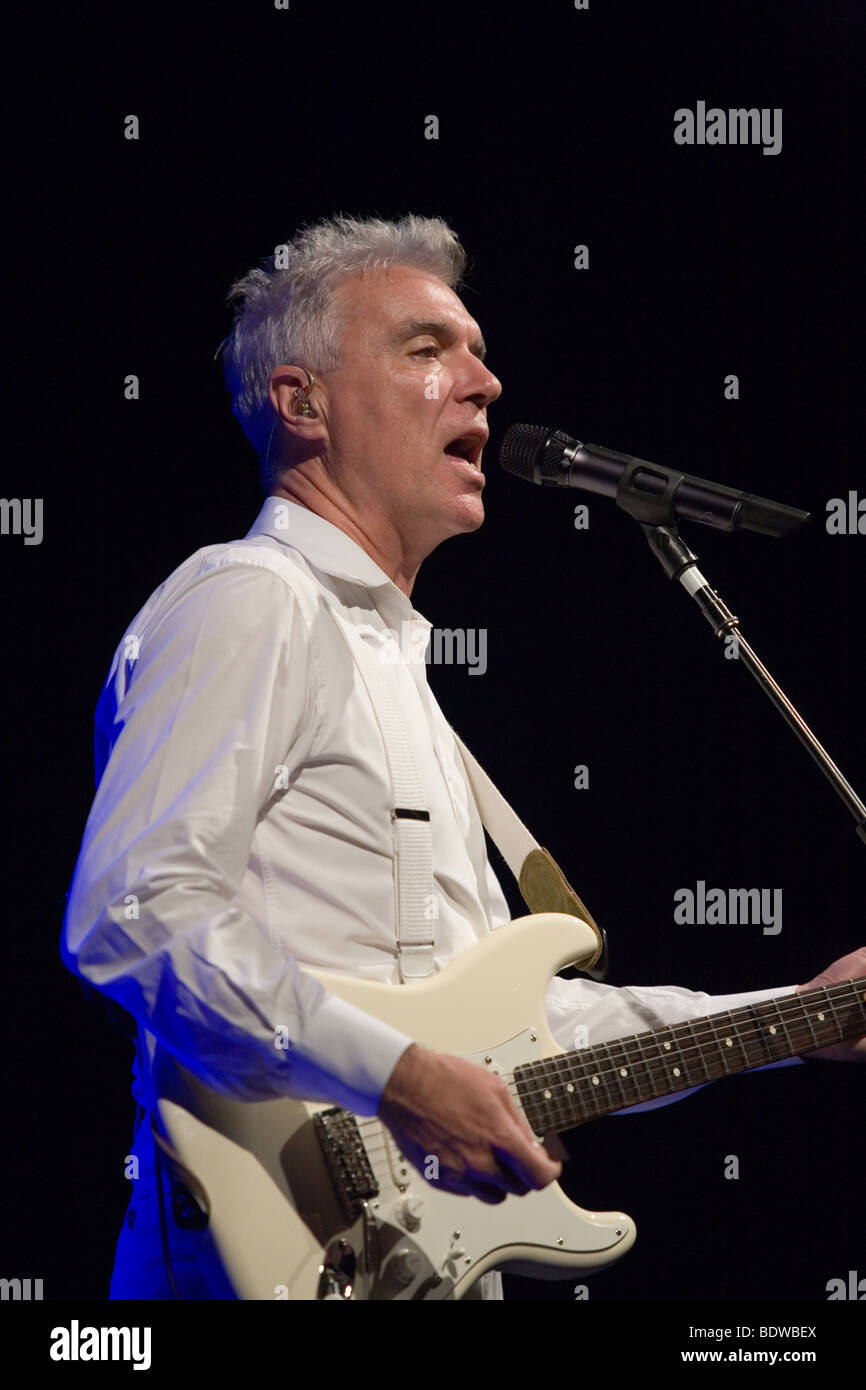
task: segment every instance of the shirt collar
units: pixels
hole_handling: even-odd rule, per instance
[[[338,527],[306,508],[284,497],[268,496],[246,539],[265,534],[281,543],[297,550],[315,567],[330,576],[382,590],[376,598],[399,602],[401,608],[426,625],[428,621],[415,611],[410,600],[360,546]]]

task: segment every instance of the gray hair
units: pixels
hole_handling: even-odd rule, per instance
[[[336,369],[340,364],[340,346],[344,322],[332,302],[336,286],[347,275],[394,264],[407,265],[432,273],[454,290],[460,285],[467,257],[454,231],[441,219],[406,215],[399,220],[359,219],[341,214],[303,227],[291,242],[275,247],[275,253],[232,285],[227,302],[236,309],[232,329],[221,345],[227,386],[232,395],[232,410],[259,455],[262,486],[267,490],[274,482],[275,470],[268,466],[269,445],[276,417],[268,396],[268,379],[274,368],[286,362],[307,367],[314,375]]]

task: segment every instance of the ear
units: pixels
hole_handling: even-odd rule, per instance
[[[319,383],[309,390],[309,377],[303,368],[293,365],[285,364],[273,369],[268,382],[268,393],[270,401],[281,423],[297,441],[307,443],[327,438],[327,430],[322,415]],[[314,414],[303,413],[304,402],[309,404]]]

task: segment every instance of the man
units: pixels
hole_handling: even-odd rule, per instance
[[[402,725],[429,813],[437,969],[509,919],[508,906],[487,860],[482,826],[451,732],[428,687],[423,654],[431,626],[410,604],[420,563],[445,539],[481,526],[486,413],[502,388],[486,364],[481,331],[455,292],[465,261],[455,235],[439,220],[407,216],[396,223],[340,217],[309,228],[234,287],[237,316],[224,350],[234,410],[258,453],[267,501],[246,540],[205,547],[180,566],[147,601],[118,648],[97,712],[98,787],[70,892],[62,946],[67,964],[139,1020],[136,1096],[145,1113],[132,1150],[139,1171],[118,1249],[111,1297],[210,1297],[219,1292],[215,1271],[203,1268],[197,1233],[165,1227],[150,1131],[150,1068],[155,1038],[212,1088],[245,1101],[287,1095],[320,1096],[365,1116],[378,1113],[417,1169],[433,1153],[443,1188],[491,1203],[547,1185],[562,1171],[512,1104],[504,1082],[466,1061],[432,1051],[324,991],[299,966],[310,965],[411,987],[413,955],[395,908],[394,788],[378,710],[352,653],[351,640],[378,654],[384,700]],[[678,988],[629,988],[555,978],[547,995],[548,1021],[562,1046],[574,1047],[576,1027],[601,1041],[797,989],[712,998]],[[854,977],[866,966],[866,950],[837,963],[810,985]],[[863,1059],[866,1041],[830,1052]],[[484,1296],[497,1296],[497,1279],[486,1276]],[[281,1029],[291,1045],[273,1045]]]

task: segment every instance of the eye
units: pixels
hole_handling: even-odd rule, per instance
[[[422,355],[432,353],[438,353],[440,349],[438,344],[431,344],[420,349],[414,350],[413,355]]]

